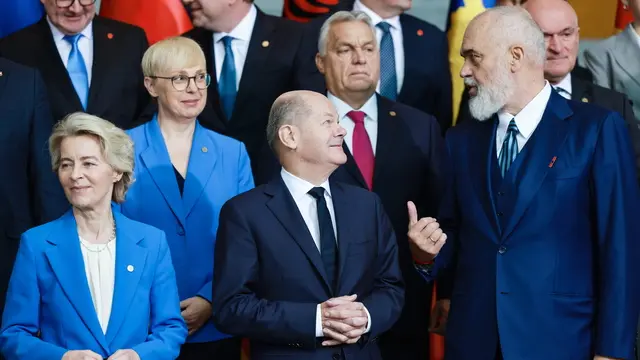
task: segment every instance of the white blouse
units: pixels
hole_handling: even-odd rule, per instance
[[[116,239],[114,239],[107,244],[94,244],[80,238],[82,253],[85,266],[85,270],[91,295],[96,313],[103,332],[106,334],[108,324],[111,312],[114,289],[116,248]]]

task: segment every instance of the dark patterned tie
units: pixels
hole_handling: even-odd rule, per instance
[[[503,142],[501,152],[499,158],[499,165],[501,170],[501,174],[503,178],[504,178],[509,169],[511,165],[515,159],[518,153],[518,145],[516,137],[519,131],[514,118],[509,123],[505,138]]]
[[[334,290],[336,286],[338,261],[337,261],[338,250],[331,217],[324,196],[325,189],[322,187],[314,187],[307,193],[316,199],[318,218],[318,222],[320,233],[320,252],[323,264],[328,277],[328,281]]]

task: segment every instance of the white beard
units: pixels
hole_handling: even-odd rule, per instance
[[[486,121],[505,106],[508,100],[513,94],[515,90],[515,85],[509,76],[509,72],[505,69],[497,69],[491,77],[492,79],[490,83],[485,85],[479,85],[471,78],[464,79],[466,85],[471,86],[476,86],[477,89],[476,96],[469,100],[469,109],[472,116],[479,121]]]

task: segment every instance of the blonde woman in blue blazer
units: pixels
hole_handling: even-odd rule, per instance
[[[156,228],[131,220],[112,209],[112,202],[121,203],[133,179],[133,143],[124,132],[105,120],[81,112],[69,116],[57,125],[49,141],[53,166],[72,208],[59,219],[27,231],[23,234],[10,282],[0,335],[0,351],[7,360],[81,360],[146,360],[168,360],[176,358],[187,334],[186,324],[181,317],[175,275],[164,233]]]
[[[142,66],[148,91],[157,100],[158,111],[151,121],[128,132],[135,144],[136,182],[129,191],[121,209],[126,216],[161,229],[166,233],[176,273],[182,313],[189,330],[189,336],[181,351],[180,360],[200,359],[237,360],[240,356],[240,340],[219,332],[213,325],[211,305],[214,247],[220,209],[227,200],[254,187],[248,154],[242,143],[204,128],[196,119],[205,106],[211,78],[207,71],[204,54],[197,43],[184,37],[175,37],[158,42],[150,47],[143,57]]]

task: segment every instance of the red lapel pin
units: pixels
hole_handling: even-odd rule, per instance
[[[107,36],[108,39],[113,39],[114,35],[112,33],[108,33]]]
[[[557,159],[557,158],[555,155],[551,160],[551,161],[548,166],[550,168],[552,168],[554,165]]]
[[[417,35],[419,36],[423,36],[424,33],[422,29],[418,29],[420,30],[417,30]]]

